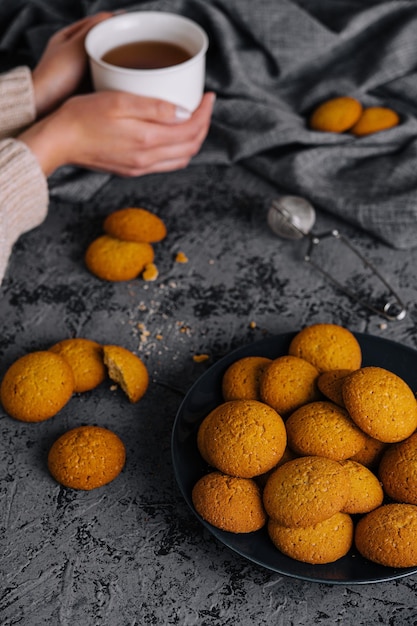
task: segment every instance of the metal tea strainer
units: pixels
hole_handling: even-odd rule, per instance
[[[316,216],[314,208],[306,199],[296,196],[283,196],[273,200],[269,208],[267,216],[268,225],[275,234],[283,238],[298,240],[304,238],[309,239],[309,246],[304,259],[319,271],[341,291],[363,306],[389,320],[403,320],[407,312],[402,301],[394,290],[376,268],[336,229],[319,234],[315,234],[311,231],[315,223]],[[378,278],[389,292],[389,297],[382,307],[380,308],[365,300],[343,284],[312,258],[315,250],[324,239],[334,238],[349,249],[376,278]]]

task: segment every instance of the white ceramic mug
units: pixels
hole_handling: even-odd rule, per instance
[[[205,78],[205,59],[208,46],[208,36],[201,27],[188,18],[173,13],[140,11],[121,14],[110,18],[98,24],[89,31],[85,41],[85,47],[89,58],[94,90],[122,90],[145,96],[167,100],[192,112],[197,108],[203,95]],[[191,56],[188,60],[173,66],[157,69],[129,69],[103,62],[101,57],[114,47],[142,40],[165,41],[179,45],[187,50]]]

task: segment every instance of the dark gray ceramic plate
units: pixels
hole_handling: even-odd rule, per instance
[[[331,584],[362,584],[388,581],[417,573],[417,568],[394,569],[378,565],[366,560],[353,549],[346,556],[332,564],[312,565],[296,561],[284,555],[273,546],[265,529],[249,534],[235,534],[222,531],[205,522],[196,512],[192,503],[191,492],[196,481],[207,472],[208,468],[198,452],[196,441],[198,427],[204,417],[216,406],[222,402],[221,389],[222,376],[229,365],[237,359],[248,356],[259,355],[274,358],[287,353],[289,344],[294,334],[286,334],[269,338],[238,348],[220,360],[195,382],[183,400],[175,420],[172,436],[172,454],[175,476],[181,491],[188,505],[203,525],[223,544],[248,560],[272,571],[298,579]],[[361,346],[363,357],[363,366],[379,366],[394,372],[405,380],[415,392],[417,387],[417,351],[388,340],[363,334],[355,334]]]

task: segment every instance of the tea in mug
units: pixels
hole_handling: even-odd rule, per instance
[[[184,48],[178,44],[165,41],[143,40],[120,45],[107,51],[102,57],[102,61],[112,65],[132,69],[144,70],[151,69],[161,69],[179,64],[190,59],[192,55]]]

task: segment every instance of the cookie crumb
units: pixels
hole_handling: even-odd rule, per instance
[[[142,274],[142,278],[146,281],[153,281],[157,279],[159,274],[159,272],[155,264],[154,263],[150,263],[146,265],[144,270]]]
[[[193,361],[197,363],[203,362],[209,359],[209,355],[207,354],[197,354],[193,355]]]
[[[176,256],[174,260],[178,263],[186,263],[188,262],[188,258],[183,251],[179,251]]]

